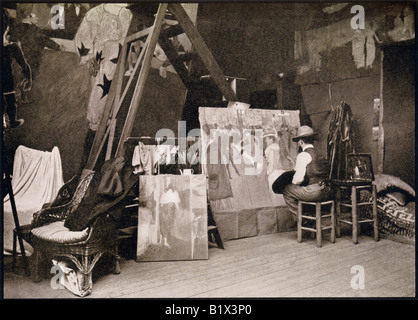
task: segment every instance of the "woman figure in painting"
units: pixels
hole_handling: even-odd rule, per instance
[[[176,213],[179,209],[180,198],[178,192],[174,190],[170,182],[168,182],[168,186],[166,191],[161,195],[160,202],[160,211],[159,215],[160,231],[161,238],[160,239],[160,243],[169,248],[170,248],[168,241],[174,221]]]
[[[279,138],[275,130],[271,128],[265,130],[263,137],[264,139],[264,144],[266,147],[264,152],[267,164],[267,174],[269,187],[271,187],[273,183],[283,172],[280,161],[280,147],[278,143]]]

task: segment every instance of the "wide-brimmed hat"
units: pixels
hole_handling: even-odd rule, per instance
[[[300,127],[299,127],[297,132],[297,136],[293,137],[292,140],[293,141],[295,142],[302,138],[307,137],[316,137],[317,134],[315,133],[311,127],[305,125]]]

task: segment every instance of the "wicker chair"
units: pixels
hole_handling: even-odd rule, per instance
[[[118,232],[117,223],[111,215],[105,212],[97,217],[88,228],[82,231],[70,231],[64,227],[64,222],[70,213],[77,209],[87,190],[92,179],[94,173],[90,172],[80,179],[70,201],[66,203],[58,205],[47,205],[38,212],[34,214],[34,220],[31,228],[30,239],[30,243],[34,249],[34,257],[32,275],[34,281],[40,281],[39,266],[41,261],[46,257],[50,258],[55,257],[65,257],[71,260],[82,274],[82,280],[80,280],[80,285],[81,296],[86,296],[92,292],[92,271],[96,263],[105,252],[113,254],[116,258],[113,272],[116,274],[120,273],[119,262],[119,257],[117,253],[118,243]],[[71,187],[75,185],[73,180],[68,185],[63,187],[58,194],[57,199],[54,203],[60,203],[71,194]]]

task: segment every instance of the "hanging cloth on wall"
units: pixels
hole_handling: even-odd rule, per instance
[[[146,145],[142,142],[139,142],[137,146],[135,146],[132,159],[132,165],[134,168],[134,173],[137,174],[137,173],[154,174],[156,171],[156,166],[157,164],[155,159],[156,151],[157,146],[153,145]]]
[[[365,67],[367,68],[371,67],[375,59],[375,34],[373,30],[363,30],[359,29],[354,32],[352,43],[352,53],[354,60],[354,62],[357,68]]]
[[[354,139],[353,122],[351,108],[346,102],[342,101],[332,113],[329,128],[327,140],[327,157],[330,164],[330,170],[329,179],[346,179],[346,158],[348,153],[354,152],[353,139]]]
[[[211,164],[210,160],[211,158],[211,148],[212,144],[209,144],[207,149],[208,161],[207,167],[208,183],[208,196],[209,200],[219,200],[228,198],[233,196],[231,185],[229,179],[229,164],[222,164],[222,151],[220,147],[217,148],[218,154],[218,162],[215,164]]]
[[[75,36],[75,42],[80,59],[80,63],[88,63],[89,70],[91,75],[91,92],[87,110],[87,119],[92,130],[96,130],[101,118],[118,60],[132,17],[132,13],[120,4],[102,4],[89,10],[83,20]]]

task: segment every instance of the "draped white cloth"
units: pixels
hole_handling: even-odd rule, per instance
[[[57,195],[58,191],[64,185],[60,153],[58,148],[54,147],[52,152],[35,150],[24,146],[19,146],[15,153],[13,166],[12,187],[18,216],[20,225],[28,224],[32,221],[33,213],[41,209],[43,204],[53,201]],[[4,211],[4,219],[3,223],[4,229],[4,245],[3,252],[12,252],[13,230],[15,227],[9,196],[8,195],[3,199]],[[26,244],[25,248],[32,249]],[[19,246],[17,246],[18,252],[20,252]]]

